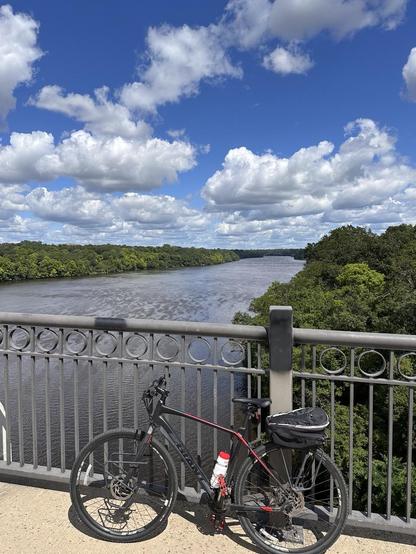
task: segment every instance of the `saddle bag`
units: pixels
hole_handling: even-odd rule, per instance
[[[302,408],[288,412],[271,415],[266,419],[266,429],[272,441],[280,446],[290,448],[308,448],[319,447],[323,445],[326,439],[325,429],[329,424],[329,419],[325,411],[318,407],[313,408]]]

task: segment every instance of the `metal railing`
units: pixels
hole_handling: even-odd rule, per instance
[[[416,472],[414,420],[414,392],[416,385],[416,336],[303,329],[293,329],[294,346],[294,397],[296,407],[308,405],[321,405],[329,414],[331,422],[328,447],[330,455],[342,469],[347,482],[349,493],[349,519],[354,525],[416,533]]]
[[[261,396],[266,333],[264,328],[245,326],[187,322],[0,313],[0,401],[3,406],[3,439],[0,443],[0,473],[50,480],[67,480],[75,457],[83,446],[97,434],[112,428],[131,427],[137,428],[145,425],[145,415],[141,401],[142,392],[156,376],[166,374],[171,405],[232,426],[238,425],[240,413],[232,400],[233,396],[257,394]],[[183,419],[176,426],[182,438],[194,449],[204,465],[211,466],[220,446],[226,447],[226,437],[199,424],[190,424]],[[181,489],[195,485],[182,463],[179,467]]]
[[[67,480],[74,457],[93,436],[107,429],[121,427],[141,427],[145,422],[140,400],[142,392],[154,377],[163,373],[169,378],[170,404],[231,426],[238,426],[241,414],[231,400],[233,396],[271,394],[274,412],[309,405],[322,405],[329,413],[331,421],[327,450],[342,469],[349,488],[349,522],[354,525],[416,533],[415,509],[416,479],[414,444],[414,390],[416,383],[416,336],[343,332],[293,328],[291,307],[271,307],[269,327],[227,325],[187,322],[0,313],[0,470],[0,474],[59,481]],[[209,470],[219,448],[226,446],[226,436],[192,423],[170,421]],[[179,468],[181,489],[188,490],[196,485],[182,464]]]

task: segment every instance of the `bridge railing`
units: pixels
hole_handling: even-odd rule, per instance
[[[56,481],[67,481],[75,455],[94,435],[111,428],[145,426],[145,418],[140,399],[143,391],[156,376],[166,374],[171,392],[169,404],[230,426],[238,427],[242,414],[232,400],[234,396],[271,395],[274,412],[310,405],[322,405],[331,417],[327,449],[342,470],[349,488],[350,524],[415,533],[416,479],[414,440],[414,391],[416,384],[416,336],[330,331],[293,328],[291,307],[271,307],[269,327],[170,321],[0,313],[0,474]],[[172,418],[171,423],[209,471],[219,448],[226,448],[228,437],[193,422]],[[197,485],[180,464],[180,486],[189,490]]]
[[[233,427],[237,425],[242,414],[231,399],[236,396],[261,395],[265,372],[262,366],[265,359],[266,329],[259,327],[169,321],[0,313],[0,401],[3,409],[2,458],[0,462],[0,473],[50,480],[67,480],[75,457],[83,446],[97,434],[112,428],[145,427],[146,417],[141,400],[142,393],[156,376],[166,375],[170,392],[169,402],[176,407]],[[171,423],[200,458],[204,465],[211,466],[219,448],[226,446],[227,436],[197,424],[172,418]],[[195,485],[182,463],[179,468],[181,489]]]

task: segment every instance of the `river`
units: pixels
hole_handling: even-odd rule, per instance
[[[50,279],[7,283],[0,285],[0,311],[77,315],[94,315],[114,317],[128,317],[217,322],[221,323],[230,322],[237,311],[247,311],[251,299],[262,294],[273,281],[287,282],[304,266],[304,261],[294,259],[290,257],[270,257],[244,259],[234,262],[212,266],[158,271],[160,270],[133,272],[104,276],[70,279]]]
[[[214,266],[161,271],[145,271],[75,279],[43,280],[9,283],[0,285],[0,311],[58,314],[184,320],[229,323],[237,311],[246,311],[252,299],[262,294],[273,281],[287,282],[303,267],[304,262],[288,257],[266,257],[246,259]],[[31,366],[31,357],[23,354],[21,362],[14,354],[8,357],[8,374],[0,369],[0,402],[6,403],[5,391],[8,390],[8,407],[11,427],[12,459],[32,463],[32,448],[36,437],[39,465],[46,465],[47,438],[45,433],[49,417],[51,462],[54,468],[62,464],[70,468],[75,455],[74,444],[78,442],[75,427],[79,430],[80,445],[88,441],[88,425],[93,425],[93,435],[120,425],[120,412],[118,406],[122,405],[122,425],[133,427],[133,409],[134,369],[127,364],[122,370],[122,379],[116,362],[94,363],[90,370],[82,359],[77,366],[77,383],[74,389],[75,367],[71,360],[66,360],[61,368],[57,359],[52,359],[47,368],[44,360],[38,360],[35,367]],[[229,374],[218,374],[218,395],[221,400],[218,406],[218,420],[226,424],[230,419],[230,387]],[[211,370],[202,373],[202,414],[208,418],[213,418],[213,379]],[[190,367],[186,377],[186,410],[193,412],[196,408],[195,371]],[[203,429],[202,460],[210,468],[212,456],[212,434]],[[173,371],[170,381],[171,402],[177,404],[182,390],[180,376]],[[152,377],[145,363],[140,369],[138,386],[141,392]],[[246,381],[244,375],[236,376],[233,394],[246,394]],[[187,425],[187,443],[194,451],[196,447],[195,424]],[[139,426],[145,426],[145,415],[141,409],[138,422]],[[218,446],[227,447],[227,435],[223,435]],[[93,423],[89,420],[88,405],[92,401]],[[20,408],[22,425],[19,431],[18,416]],[[45,401],[46,385],[49,391],[47,405]],[[76,420],[75,405],[78,410],[78,426]]]

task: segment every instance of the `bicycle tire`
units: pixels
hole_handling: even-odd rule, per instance
[[[252,521],[250,517],[254,520],[259,516],[245,516],[239,513],[239,519],[242,527],[251,540],[263,551],[272,554],[279,552],[295,552],[299,554],[323,554],[339,537],[345,524],[347,516],[348,497],[347,488],[343,477],[339,470],[329,457],[322,450],[305,450],[304,453],[312,453],[316,462],[320,460],[334,482],[335,487],[340,497],[339,506],[336,512],[336,525],[323,538],[312,545],[291,548],[284,544],[282,539],[273,537],[276,543],[272,545],[269,539],[270,535],[267,531],[267,523]],[[254,458],[248,458],[243,464],[236,478],[234,499],[236,504],[243,505],[245,492],[248,503],[250,498],[247,494],[247,482],[251,472],[256,465],[260,465]],[[256,454],[263,459],[279,451],[282,457],[282,448],[274,443],[268,443],[256,449]],[[263,519],[272,516],[260,515]],[[253,501],[258,503],[258,498]],[[279,546],[280,539],[282,544]]]
[[[104,453],[107,445],[112,441],[124,447],[126,441],[131,441],[135,447],[141,442],[139,434],[132,430],[123,429],[114,431],[108,431],[96,437],[81,450],[73,465],[70,478],[70,493],[72,504],[80,520],[97,536],[103,539],[121,542],[131,542],[143,540],[155,535],[162,528],[170,513],[176,500],[178,489],[178,482],[176,469],[171,456],[158,440],[153,437],[149,445],[149,456],[157,455],[165,467],[166,496],[165,500],[160,499],[160,512],[147,524],[131,532],[106,528],[99,524],[90,514],[86,508],[82,493],[89,492],[89,485],[85,484],[91,474],[90,466],[83,472],[84,463],[93,459],[94,453],[98,456],[99,449],[102,448]],[[106,468],[116,465],[119,471],[123,471],[123,463],[129,465],[130,461],[124,462],[119,459],[113,462],[107,448],[107,457],[110,456],[110,460],[101,464],[104,473],[98,475],[103,478],[92,482],[92,486],[98,482],[99,486],[91,488],[91,495],[99,488],[106,497],[105,505],[123,501],[111,497],[115,490],[114,480],[115,476],[108,477]],[[148,482],[142,481],[151,493],[147,493],[146,500],[151,497],[161,495],[159,484],[159,489]],[[121,511],[119,506],[116,510],[112,504],[114,514],[107,508],[108,514],[107,519],[115,518],[115,513]],[[146,464],[145,460],[146,454],[140,458],[141,463]],[[124,515],[125,519],[131,518],[131,515]],[[140,502],[131,502],[136,506]],[[149,507],[146,503],[146,509],[149,513]],[[96,460],[95,467],[100,465]],[[84,475],[84,481],[79,482]],[[136,489],[134,495],[139,494]],[[100,513],[100,519],[104,519]],[[156,509],[151,506],[152,511]]]

